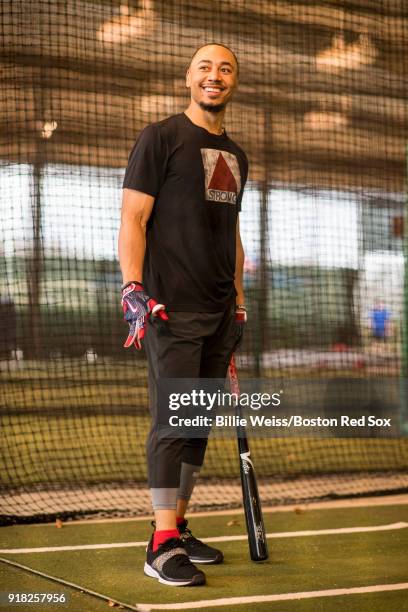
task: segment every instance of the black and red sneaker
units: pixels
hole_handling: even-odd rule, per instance
[[[160,545],[155,552],[152,545],[153,539],[152,537],[147,548],[147,558],[144,567],[144,573],[149,576],[157,579],[160,583],[171,586],[192,586],[205,584],[206,579],[204,573],[200,570],[190,561],[189,556],[179,538],[170,538]]]
[[[198,539],[194,537],[190,529],[188,529],[188,521],[184,520],[183,522],[178,524],[177,526],[182,544],[187,553],[189,558],[192,563],[209,564],[220,564],[223,560],[223,554],[220,550],[210,546]]]

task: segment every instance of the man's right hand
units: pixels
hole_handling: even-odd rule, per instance
[[[122,291],[122,304],[124,315],[124,319],[129,323],[129,333],[124,345],[126,349],[134,344],[135,348],[139,350],[142,348],[141,341],[145,335],[146,327],[146,323],[149,315],[156,316],[164,321],[168,321],[168,316],[165,311],[165,305],[159,304],[145,293],[143,286],[139,281],[131,281],[123,286]]]
[[[235,339],[233,351],[234,352],[239,348],[242,342],[243,338],[244,331],[247,320],[247,312],[245,306],[241,306],[237,305],[235,309]]]

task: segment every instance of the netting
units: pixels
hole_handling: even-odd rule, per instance
[[[183,75],[196,46],[215,40],[231,46],[240,60],[240,87],[226,114],[226,130],[247,152],[250,168],[240,225],[246,254],[245,285],[250,320],[238,364],[242,376],[272,378],[297,387],[305,407],[320,402],[326,414],[392,414],[392,432],[357,438],[296,436],[252,440],[264,504],[408,489],[406,428],[408,356],[405,183],[406,147],[408,132],[406,47],[408,39],[408,16],[404,0],[373,3],[365,0],[308,2],[161,0],[92,2],[83,0],[3,0],[1,5],[0,174],[1,210],[0,341],[2,454],[2,520],[35,520],[95,513],[140,513],[149,511],[144,446],[149,422],[145,355],[121,348],[126,332],[119,302],[120,276],[117,253],[122,181],[130,149],[143,126],[185,109],[189,103]],[[238,464],[234,440],[211,440],[202,478],[192,503],[196,509],[239,505]]]

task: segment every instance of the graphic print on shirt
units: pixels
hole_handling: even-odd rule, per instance
[[[215,149],[203,148],[201,151],[205,174],[205,182],[206,200],[225,203],[236,204],[237,197],[241,188],[241,178],[240,171],[237,159],[234,154],[221,150]]]

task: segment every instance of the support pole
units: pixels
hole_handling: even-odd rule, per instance
[[[31,340],[29,350],[35,358],[40,358],[44,352],[42,328],[41,303],[41,286],[43,275],[43,268],[44,264],[43,257],[42,222],[42,193],[43,169],[45,162],[45,141],[39,128],[37,127],[36,151],[32,169],[32,201],[31,205],[32,219],[32,245],[26,267],[27,282],[29,303],[28,322],[28,333]],[[42,93],[35,90],[34,94],[36,115],[39,121],[43,119],[43,106]]]
[[[402,435],[408,436],[408,192],[406,195],[405,208],[403,220],[403,246],[404,268],[403,299],[402,326],[401,364],[400,381],[400,431]],[[406,151],[407,171],[408,173],[408,145]]]

